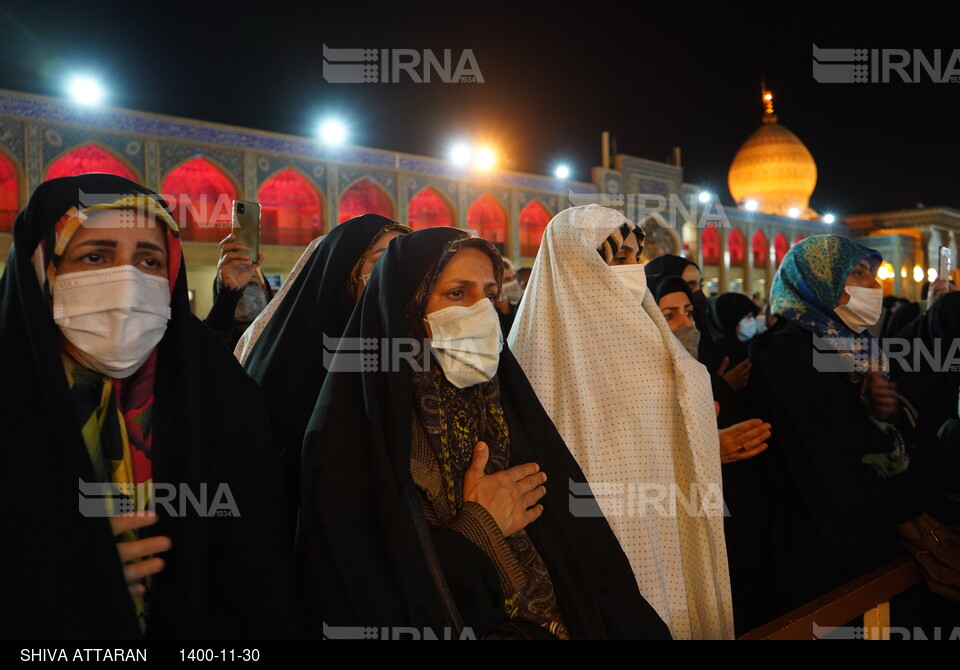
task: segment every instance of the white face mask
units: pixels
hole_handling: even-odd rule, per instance
[[[767,327],[766,318],[764,314],[761,314],[755,317],[756,329],[756,334],[759,335],[766,331]]]
[[[503,342],[499,318],[492,302],[488,299],[482,299],[470,307],[452,306],[427,314],[425,320],[430,326],[432,334],[430,344],[447,380],[456,387],[462,389],[491,380],[497,371]]]
[[[738,339],[743,342],[748,341],[757,335],[757,324],[755,318],[751,316],[747,316],[739,322],[739,329],[737,333]]]
[[[855,333],[861,333],[878,322],[882,313],[883,292],[881,288],[869,288],[854,286],[845,286],[844,291],[851,297],[847,305],[840,305],[834,310],[838,317]]]
[[[619,265],[609,266],[614,273],[626,286],[634,296],[639,303],[642,303],[647,287],[644,266],[638,264],[632,265]]]
[[[263,288],[258,285],[247,285],[235,311],[234,320],[243,323],[250,323],[261,313],[266,306],[267,302]]]
[[[149,275],[130,265],[65,274],[55,278],[53,286],[53,318],[64,336],[82,355],[81,363],[106,376],[123,379],[137,371],[162,338],[170,316],[170,292],[167,278]]]
[[[513,280],[502,285],[502,296],[509,301],[510,304],[514,305],[518,304],[522,296],[523,291],[517,280]]]

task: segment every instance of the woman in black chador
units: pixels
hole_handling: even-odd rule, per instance
[[[298,549],[312,634],[334,636],[343,626],[406,627],[458,636],[543,639],[667,637],[666,627],[641,596],[623,551],[586,490],[582,473],[541,406],[510,351],[504,347],[493,302],[500,292],[502,258],[493,245],[455,229],[434,227],[392,240],[343,335],[355,342],[377,343],[361,353],[341,348],[321,392],[304,443],[302,502]],[[430,341],[431,350],[397,360],[396,351],[418,351],[412,342]],[[569,505],[571,481],[578,484],[579,507]]]

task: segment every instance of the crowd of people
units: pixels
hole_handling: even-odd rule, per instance
[[[517,268],[492,243],[451,227],[417,231],[374,213],[347,220],[308,246],[275,295],[249,252],[231,235],[221,242],[213,307],[202,321],[190,313],[178,226],[160,196],[119,176],[90,174],[45,181],[18,217],[0,289],[0,350],[5,368],[0,404],[7,458],[1,592],[6,638],[162,639],[335,637],[345,627],[402,627],[486,639],[732,639],[835,589],[894,558],[899,551],[897,525],[924,510],[955,522],[960,488],[960,370],[927,356],[917,365],[893,365],[881,345],[892,337],[947,354],[960,336],[960,294],[941,278],[920,303],[883,301],[877,252],[839,235],[817,235],[795,244],[783,259],[767,296],[705,295],[697,263],[679,256],[644,257],[644,230],[618,211],[591,204],[562,211],[548,224],[533,268]],[[956,606],[922,595],[903,609],[924,623],[958,625]],[[124,194],[109,202],[82,207],[79,194]]]

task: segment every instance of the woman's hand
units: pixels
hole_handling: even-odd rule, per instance
[[[124,576],[127,581],[131,595],[136,596],[145,593],[145,586],[138,581],[164,570],[164,561],[158,557],[139,559],[169,550],[172,545],[170,538],[165,536],[155,536],[132,541],[118,541],[118,550],[123,567]],[[109,518],[114,536],[118,536],[126,531],[142,528],[157,523],[157,515],[150,513],[136,513]]]
[[[221,255],[218,264],[218,271],[221,282],[225,287],[235,290],[242,289],[253,277],[258,266],[262,263],[264,256],[260,253],[256,263],[252,263],[246,246],[236,242],[236,236],[232,233],[220,242]]]
[[[867,379],[867,389],[874,415],[878,420],[887,421],[893,417],[899,407],[899,396],[896,383],[885,380],[878,371],[869,371]]]
[[[728,369],[729,365],[729,357],[725,356],[716,372],[716,374],[722,377],[728,384],[734,392],[738,392],[745,388],[748,382],[750,370],[752,365],[748,358],[732,368]]]
[[[941,278],[931,284],[928,290],[927,309],[929,309],[938,298],[952,291],[956,290],[952,283],[947,278]]]
[[[489,457],[489,451],[485,442],[478,442],[475,447],[473,460],[465,475],[463,496],[464,500],[478,503],[494,518],[504,536],[509,536],[522,529],[539,517],[543,511],[543,506],[536,503],[547,493],[542,485],[546,480],[546,474],[539,471],[539,466],[535,463],[527,463],[488,475],[483,472]]]
[[[747,459],[762,453],[768,446],[766,441],[771,435],[771,424],[764,422],[760,419],[751,419],[719,430],[721,463],[725,464]]]

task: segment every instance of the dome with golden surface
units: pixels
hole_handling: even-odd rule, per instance
[[[808,219],[818,218],[818,214],[809,207],[809,199],[815,189],[817,178],[817,168],[811,153],[795,134],[778,123],[772,109],[772,95],[765,91],[766,112],[763,118],[764,123],[745,141],[735,156],[728,173],[728,187],[733,198],[739,205],[752,200],[756,202],[756,211],[787,217],[792,209],[797,209],[795,218]]]

